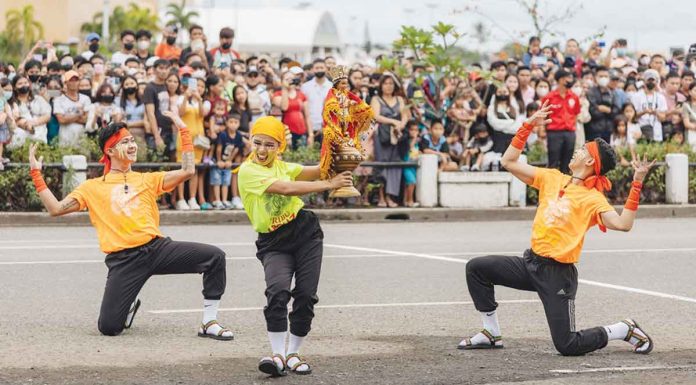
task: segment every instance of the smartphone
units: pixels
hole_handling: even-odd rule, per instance
[[[43,55],[39,54],[35,54],[34,53],[33,58],[35,61],[39,61],[39,62],[43,61]]]
[[[604,48],[606,46],[606,42],[602,40],[601,39],[598,43],[598,45],[600,48]]]
[[[196,78],[190,77],[187,84],[189,88],[193,90],[197,89],[198,84],[198,80]]]

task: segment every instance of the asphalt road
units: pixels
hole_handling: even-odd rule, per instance
[[[529,244],[530,221],[421,223],[325,224],[325,253],[315,322],[303,352],[315,371],[308,377],[293,375],[271,381],[255,370],[258,359],[270,352],[262,312],[264,283],[260,263],[255,259],[254,234],[249,226],[180,226],[163,228],[164,233],[175,239],[217,244],[227,252],[228,283],[219,319],[236,333],[234,342],[220,342],[195,336],[202,313],[201,278],[197,275],[152,277],[140,294],[143,304],[132,329],[117,337],[101,337],[95,325],[107,272],[92,227],[44,227],[0,228],[0,384],[433,384],[696,384],[696,336],[693,332],[696,318],[696,219],[639,219],[632,232],[603,234],[594,229],[589,232],[579,267],[581,282],[576,303],[577,328],[608,324],[630,316],[636,318],[655,340],[656,348],[650,356],[633,355],[625,342],[611,342],[606,349],[581,357],[560,357],[553,348],[541,305],[533,293],[498,288],[499,316],[506,348],[499,351],[462,352],[454,349],[461,338],[480,330],[480,321],[467,292],[464,274],[466,260],[479,254],[519,254]]]

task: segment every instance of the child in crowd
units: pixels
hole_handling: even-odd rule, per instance
[[[220,98],[214,101],[211,115],[208,120],[208,129],[206,134],[210,140],[212,144],[216,143],[219,133],[225,130],[226,120],[228,107],[228,104],[226,100]],[[215,155],[214,153],[216,146],[212,145],[208,151],[204,154],[203,163],[211,165],[215,165],[213,159]]]
[[[471,126],[476,119],[480,104],[475,112],[471,105],[474,99],[473,94],[473,88],[467,87],[460,91],[459,90],[455,96],[454,103],[447,112],[447,117],[453,124],[453,131],[457,132],[462,137],[464,142],[468,141],[470,133],[469,131]]]
[[[414,167],[408,167],[403,170],[404,183],[405,185],[404,200],[405,207],[415,207],[417,204],[414,199],[417,177],[417,169]],[[409,150],[404,159],[406,161],[413,161],[418,159],[419,153],[420,130],[418,122],[414,120],[410,120],[406,128],[408,133],[409,141]]]
[[[630,145],[634,146],[641,137],[642,136],[642,132],[638,123],[638,118],[636,110],[633,104],[628,102],[623,105],[622,110],[622,115],[626,118],[627,124],[627,137]]]
[[[449,149],[449,154],[451,159],[459,166],[463,160],[464,147],[462,143],[460,135],[458,131],[452,131],[447,138],[447,142]]]
[[[674,113],[667,117],[667,120],[663,124],[663,137],[665,141],[669,141],[673,143],[681,145],[684,141],[684,135],[685,129],[682,118],[682,115],[678,113]],[[675,107],[678,111],[682,111],[682,107],[681,103],[677,103],[677,107]]]
[[[425,154],[434,154],[439,156],[439,171],[458,171],[458,164],[452,161],[449,152],[449,147],[446,139],[444,135],[445,130],[442,121],[438,120],[434,120],[431,124],[429,132],[423,136],[419,146],[420,151]]]
[[[215,147],[215,166],[211,169],[210,183],[213,190],[213,208],[219,210],[223,209],[242,208],[241,201],[237,196],[236,205],[228,200],[229,189],[232,177],[231,174],[232,165],[234,160],[245,145],[240,133],[237,130],[239,126],[239,116],[233,114],[227,117],[224,130],[218,134]]]
[[[617,115],[614,120],[614,128],[611,137],[610,144],[619,157],[620,159],[620,163],[623,167],[630,165],[630,164],[624,156],[623,151],[630,148],[632,160],[635,160],[634,151],[635,151],[628,138],[627,131],[627,126],[628,122],[625,116],[621,115]]]
[[[461,168],[462,171],[478,171],[482,168],[482,164],[484,159],[484,154],[490,151],[493,146],[493,142],[489,135],[487,128],[482,122],[472,127],[472,138],[468,141],[464,155],[464,164]],[[473,157],[476,157],[475,164],[471,165]]]

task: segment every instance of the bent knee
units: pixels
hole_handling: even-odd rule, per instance
[[[109,322],[111,321],[103,322],[100,321],[98,324],[98,328],[101,334],[107,336],[116,336],[120,334],[124,329],[124,325],[121,323]]]

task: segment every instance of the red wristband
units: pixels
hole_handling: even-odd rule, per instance
[[[188,128],[187,127],[183,127],[179,129],[179,133],[181,137],[182,148],[181,146],[182,153],[183,152],[193,152],[193,147],[191,134]]]
[[[32,178],[34,185],[36,189],[37,193],[39,193],[47,189],[47,186],[41,173],[41,170],[37,169],[31,169],[29,174]]]
[[[533,126],[525,122],[524,122],[517,132],[514,138],[512,139],[511,146],[520,150],[523,150],[529,136],[533,130]]]
[[[628,198],[625,204],[624,208],[633,211],[637,211],[639,204],[640,198],[640,194],[643,186],[642,182],[638,181],[633,181],[631,187]]]

